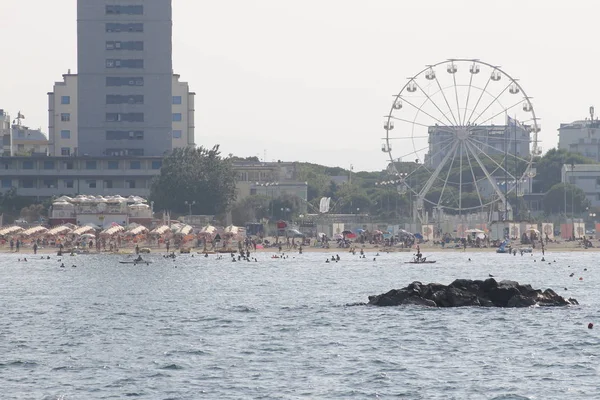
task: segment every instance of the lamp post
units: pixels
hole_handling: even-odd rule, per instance
[[[192,202],[187,201],[183,202],[187,205],[188,205],[189,211],[189,215],[191,218],[192,213],[191,209],[194,204],[195,206],[196,202],[194,201],[190,201]]]

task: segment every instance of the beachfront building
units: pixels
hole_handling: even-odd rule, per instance
[[[0,108],[0,136],[2,139],[2,154],[5,156],[10,156],[12,151],[11,134],[11,122],[10,115],[4,110]]]
[[[12,188],[16,189],[18,195],[40,199],[64,195],[74,196],[83,193],[90,195],[99,195],[118,194],[122,196],[129,196],[134,195],[144,197],[149,196],[152,177],[159,174],[162,163],[162,157],[130,157],[125,159],[118,157],[74,157],[6,157],[0,158],[0,192],[4,193]]]
[[[146,199],[136,196],[132,196],[125,198],[119,195],[113,196],[106,196],[80,195],[75,197],[62,196],[54,201],[49,211],[49,222],[50,226],[56,226],[63,225],[68,223],[80,226],[88,225],[103,228],[109,227],[113,224],[117,224],[121,226],[128,226],[133,223],[145,226],[150,227],[152,223],[153,215],[152,205],[148,205]]]
[[[561,123],[559,130],[559,142],[558,149],[565,150],[574,153],[578,153],[595,161],[600,162],[600,123],[597,118],[594,120],[594,115],[593,106],[590,109],[590,118],[569,123]]]
[[[39,129],[32,129],[22,124],[23,115],[19,112],[17,118],[11,122],[11,116],[4,110],[0,108],[0,137],[2,137],[2,151],[0,155],[5,157],[12,156],[24,156],[47,155],[49,150],[49,142],[47,136]]]
[[[583,191],[590,204],[593,209],[600,209],[600,164],[577,164],[573,166],[569,164],[565,164],[562,168],[561,173],[561,182],[571,184],[577,187]]]
[[[301,212],[306,212],[306,205],[308,194],[308,187],[307,182],[298,180],[299,170],[299,163],[291,162],[234,161],[233,167],[237,175],[237,199],[238,201],[252,195],[262,195],[274,199],[287,195],[299,197],[302,205]]]
[[[78,118],[77,106],[78,102],[78,75],[69,73],[63,75],[63,80],[54,84],[53,91],[48,93],[50,154],[54,156],[73,156],[82,155],[79,149]],[[171,105],[172,117],[170,135],[172,148],[195,146],[195,93],[190,91],[188,83],[180,81],[180,76],[175,74],[172,77],[172,92]],[[125,148],[139,140],[143,140],[139,133],[132,129],[120,138],[110,133],[112,140],[116,144]],[[129,103],[134,104],[142,99],[132,95],[125,99]],[[107,96],[107,101],[118,101]]]

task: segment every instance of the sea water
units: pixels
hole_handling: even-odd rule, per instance
[[[425,255],[438,263],[423,265],[404,264],[411,258],[407,253],[355,256],[334,248],[330,253],[290,253],[286,259],[272,259],[270,253],[257,253],[258,262],[232,261],[228,254],[222,258],[182,255],[173,260],[149,254],[150,265],[118,264],[127,256],[105,255],[83,255],[42,260],[28,253],[28,262],[17,261],[22,255],[4,254],[0,258],[0,388],[3,399],[122,399],[127,397],[154,399],[600,399],[598,368],[600,359],[600,268],[597,264],[598,253],[547,253],[542,263],[540,254],[519,256],[449,250]],[[368,301],[368,297],[417,281],[450,284],[455,278],[486,279],[492,273],[498,280],[509,279],[578,299],[581,306],[558,308],[495,309],[483,308],[432,309],[412,306],[383,308],[357,305]],[[325,263],[325,259],[339,253],[341,261]],[[587,329],[588,322],[596,322],[597,329]]]

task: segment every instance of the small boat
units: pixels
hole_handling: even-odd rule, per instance
[[[131,260],[133,261],[119,261],[120,264],[135,264],[133,265],[140,264],[145,264],[147,265],[152,263],[152,261],[143,260],[139,261]]]
[[[405,264],[432,264],[438,262],[435,260],[427,261],[429,260],[422,261],[418,261],[414,260],[413,261],[405,262]]]

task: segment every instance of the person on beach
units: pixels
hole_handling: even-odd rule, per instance
[[[37,243],[34,243],[33,248],[34,254],[37,254],[37,250],[38,248]]]

